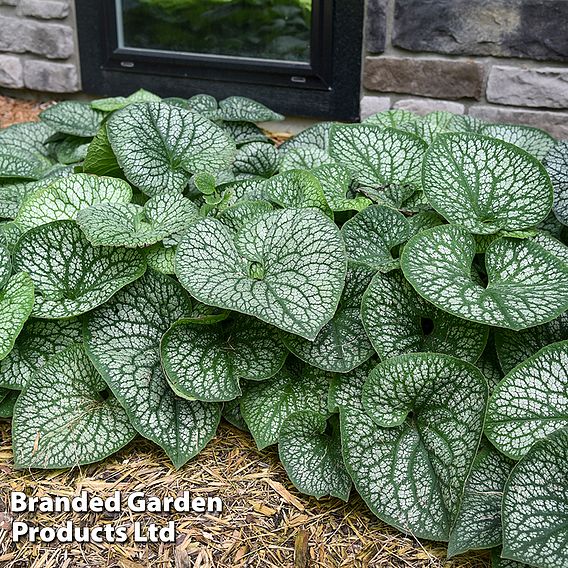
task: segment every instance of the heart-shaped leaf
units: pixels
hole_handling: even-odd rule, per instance
[[[199,221],[191,226],[179,244],[176,256],[176,273],[183,286],[197,299],[206,304],[255,316],[268,323],[311,340],[315,338],[323,326],[333,317],[344,285],[346,262],[343,242],[336,226],[320,212],[310,209],[287,209],[266,214],[256,219],[236,235],[219,221],[210,218]]]
[[[343,225],[341,232],[345,242],[348,259],[350,262],[383,272],[387,272],[400,266],[398,258],[393,258],[393,250],[408,239],[410,235],[406,217],[394,209],[382,206],[371,206],[358,213]]]
[[[128,203],[132,197],[132,189],[126,181],[108,177],[101,177],[85,174],[77,174],[70,176],[56,179],[50,184],[33,193],[22,205],[16,218],[17,224],[25,231],[54,221],[65,220],[75,220],[80,210],[99,203]]]
[[[215,434],[220,418],[220,405],[186,400],[176,397],[170,387],[162,369],[160,357],[160,340],[174,322],[191,314],[191,302],[184,290],[175,280],[157,273],[148,272],[144,277],[118,293],[108,302],[90,315],[85,331],[85,340],[88,354],[114,394],[126,410],[133,425],[143,436],[155,442],[163,448],[176,467],[180,467],[201,450]]]
[[[543,160],[556,143],[555,139],[546,132],[537,128],[522,125],[500,124],[487,124],[480,127],[480,133],[490,137],[496,138],[517,146],[521,148],[538,159]]]
[[[132,104],[112,115],[107,124],[108,137],[119,164],[129,181],[150,196],[168,192],[182,192],[193,173],[200,171],[214,172],[227,168],[232,162],[235,149],[234,144],[223,130],[205,118],[186,110],[163,103]]]
[[[112,246],[139,247],[153,244],[173,234],[181,233],[200,215],[197,207],[188,199],[178,194],[164,194],[154,196],[147,201],[144,206],[128,203],[99,203],[80,211],[77,217],[77,222],[89,240],[93,245]]]
[[[487,394],[487,383],[479,371],[471,365],[447,355],[435,354],[410,354],[392,358],[381,363],[372,371],[363,388],[362,400],[365,411],[352,407],[340,407],[342,440],[345,463],[356,488],[369,507],[378,517],[403,531],[419,537],[447,541],[459,508],[461,496],[481,439]]]
[[[94,109],[88,104],[75,101],[64,101],[54,105],[42,112],[40,116],[41,120],[58,133],[74,136],[85,137],[94,137],[98,131],[105,114]]]
[[[241,398],[241,413],[259,449],[262,449],[278,442],[281,427],[285,420],[294,413],[302,411],[309,411],[327,416],[327,399],[330,375],[322,371],[292,360],[273,377],[268,380],[243,384],[243,394]]]
[[[277,373],[284,363],[287,351],[281,342],[276,329],[252,318],[244,316],[236,316],[228,323],[224,321],[217,323],[204,324],[190,320],[177,322],[162,338],[162,362],[170,384],[177,394],[185,398],[211,402],[232,400],[241,394],[240,379],[263,380],[271,377]]]
[[[434,352],[452,355],[469,362],[474,363],[478,359],[486,344],[488,332],[487,328],[466,320],[451,315],[428,302],[418,295],[400,271],[394,271],[387,274],[376,274],[363,297],[361,309],[361,317],[368,336],[381,359],[385,359],[408,352]]]
[[[416,188],[420,187],[421,179],[421,163],[428,145],[414,134],[370,124],[362,125],[346,125],[332,127],[330,143],[330,155],[339,163],[351,171],[354,177],[360,184],[374,188],[386,189],[392,186],[396,187],[405,186]]]
[[[568,427],[568,340],[547,346],[509,372],[495,389],[489,401],[485,432],[493,444],[504,454],[514,459],[520,459],[536,441],[553,432]]]
[[[175,274],[175,265],[174,258],[175,260],[176,247],[165,247],[162,243],[158,243],[146,249],[146,256],[147,266],[153,270],[164,274],[168,274],[172,275]]]
[[[498,238],[489,245],[485,254],[486,285],[472,266],[476,252],[476,240],[466,231],[456,226],[444,225],[420,233],[408,241],[401,256],[401,265],[406,277],[419,294],[438,307],[459,317],[480,323],[518,330],[550,321],[568,309],[568,266],[532,240]]]
[[[432,207],[451,222],[464,227],[474,233],[489,234],[504,230],[512,231],[532,227],[547,217],[552,205],[553,194],[550,180],[542,164],[535,158],[519,148],[503,141],[469,133],[451,133],[438,137],[428,150],[424,162],[422,183],[425,194]]]
[[[544,162],[551,179],[554,189],[554,212],[558,220],[565,225],[568,225],[568,140],[559,143],[548,153]]]
[[[308,411],[293,413],[281,425],[278,443],[279,456],[290,479],[296,488],[303,493],[318,498],[328,495],[335,496],[347,502],[351,487],[351,480],[345,468],[341,451],[341,444],[339,422],[336,415],[332,416],[328,424],[326,416]]]
[[[4,359],[12,350],[15,341],[26,321],[31,314],[34,303],[34,286],[30,277],[25,272],[19,272],[10,277],[4,287],[0,292],[0,360]]]
[[[568,538],[568,486],[565,481],[568,477],[568,430],[564,429],[536,443],[522,461],[515,466],[506,484],[503,499],[503,544],[502,555],[506,558],[544,568],[556,568],[565,567],[568,563],[567,549],[564,545]]]
[[[448,557],[456,556],[469,550],[493,548],[502,544],[502,530],[501,505],[504,487],[513,465],[512,461],[490,448],[483,448],[476,458],[466,484],[459,511],[450,535],[448,547]]]
[[[475,364],[481,371],[487,380],[489,387],[489,392],[492,393],[499,382],[503,379],[504,375],[503,371],[501,368],[495,345],[495,339],[494,334],[490,332],[486,346],[483,352]]]
[[[361,299],[373,275],[373,271],[363,267],[350,266],[347,271],[345,287],[338,308],[332,319],[324,326],[315,339],[311,341],[292,334],[281,334],[288,349],[298,357],[309,364],[324,370],[343,373],[347,372],[357,367],[374,354],[373,348],[365,332],[360,316]]]
[[[82,324],[80,320],[76,319],[50,321],[46,320],[32,320],[27,322],[18,337],[13,348],[7,357],[0,362],[0,386],[8,388],[21,390],[26,386],[33,376],[52,356],[73,344],[82,342]]]
[[[34,376],[18,399],[14,410],[13,427],[14,464],[19,468],[40,468],[55,469],[71,467],[99,461],[116,452],[137,435],[125,412],[113,396],[106,398],[101,394],[107,387],[86,355],[82,344],[74,344],[49,360]]]
[[[30,230],[21,237],[14,251],[14,268],[29,273],[35,286],[36,297],[32,314],[36,317],[52,319],[73,317],[91,310],[107,301],[113,294],[126,285],[142,276],[146,267],[145,261],[141,252],[134,250],[92,246],[75,223],[71,221],[57,221]]]

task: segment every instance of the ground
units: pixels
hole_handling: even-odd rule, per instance
[[[137,439],[117,454],[101,463],[65,471],[17,471],[13,468],[9,421],[0,421],[0,565],[4,568],[337,568],[488,568],[487,555],[482,552],[446,561],[444,544],[420,542],[385,525],[372,515],[355,493],[347,504],[335,498],[318,500],[301,495],[290,484],[274,450],[258,451],[250,436],[226,424],[222,424],[217,435],[200,455],[176,472],[161,450],[148,441]],[[126,494],[135,491],[145,491],[147,495],[175,496],[188,489],[195,496],[220,496],[225,510],[219,515],[197,515],[161,513],[118,513],[114,514],[30,513],[26,518],[36,526],[60,526],[70,519],[78,526],[93,526],[109,523],[131,527],[135,521],[164,525],[172,519],[177,523],[176,544],[105,544],[13,543],[10,534],[11,522],[20,518],[8,512],[9,493],[16,490],[33,496],[52,495],[74,496],[84,490],[104,498],[119,490]],[[46,104],[16,100],[0,96],[0,127],[35,118]]]

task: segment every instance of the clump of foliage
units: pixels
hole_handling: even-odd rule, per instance
[[[15,464],[22,468],[62,468],[99,461],[141,435],[160,445],[179,468],[214,438],[221,417],[251,433],[259,448],[275,445],[292,482],[307,495],[349,498],[352,485],[376,515],[396,528],[421,538],[447,541],[450,557],[474,549],[492,549],[496,566],[511,566],[505,559],[545,568],[567,565],[568,503],[568,253],[567,246],[568,146],[531,127],[485,124],[471,118],[439,112],[420,117],[404,111],[387,111],[356,125],[321,123],[305,130],[277,148],[254,122],[282,118],[261,104],[235,96],[219,102],[206,95],[168,101],[142,91],[128,97],[56,104],[41,115],[41,122],[14,126],[0,132],[0,287],[0,414],[12,417]]]

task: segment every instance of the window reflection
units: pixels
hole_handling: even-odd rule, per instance
[[[310,58],[311,0],[117,0],[117,12],[119,16],[119,43],[124,47],[193,53],[222,55],[307,62]]]

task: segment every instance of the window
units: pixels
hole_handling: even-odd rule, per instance
[[[234,94],[252,97],[285,114],[353,120],[358,118],[363,10],[363,0],[103,0],[99,2],[76,0],[83,86],[86,92],[103,95],[126,94],[138,88],[145,88],[162,95],[188,97],[199,92],[209,93],[220,99]]]

